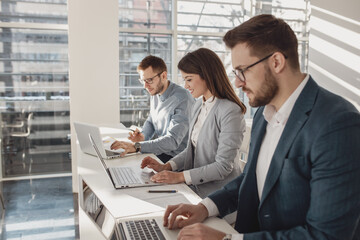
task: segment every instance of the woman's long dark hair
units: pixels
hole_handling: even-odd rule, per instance
[[[236,94],[229,80],[224,67],[220,59],[217,54],[210,50],[206,48],[198,48],[200,49],[188,53],[182,58],[178,64],[178,69],[186,73],[194,74],[198,74],[206,83],[207,87],[212,94],[214,96],[220,99],[227,99],[237,104],[241,109],[244,115],[246,111],[246,106],[242,103]]]

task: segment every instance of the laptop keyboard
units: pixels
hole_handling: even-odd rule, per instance
[[[146,239],[146,240],[150,239],[159,240],[165,240],[165,238],[158,225],[155,220],[156,219],[149,219],[151,220],[146,220],[126,221],[125,223],[127,228],[129,232],[130,238],[132,240],[139,240]]]
[[[121,167],[123,168],[112,168],[113,171],[118,184],[122,185],[125,184],[140,184],[142,183],[135,175],[134,171],[130,168],[126,167]]]

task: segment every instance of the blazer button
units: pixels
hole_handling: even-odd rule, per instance
[[[264,215],[264,218],[269,218],[270,216],[271,215],[268,214]]]
[[[204,180],[202,179],[200,179],[201,184]]]

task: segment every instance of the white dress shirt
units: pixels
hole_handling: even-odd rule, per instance
[[[273,105],[266,105],[263,112],[264,118],[268,122],[265,133],[259,152],[257,164],[256,169],[257,185],[258,189],[259,199],[261,199],[263,189],[265,184],[265,180],[268,172],[271,161],[279,140],[292,110],[296,101],[309,79],[308,73],[304,79],[290,96],[280,108],[278,113]],[[209,198],[205,198],[201,203],[206,207],[210,216],[217,216],[219,213],[218,209],[214,202]],[[243,240],[243,234],[233,234],[232,237],[233,240]]]
[[[199,134],[204,123],[209,113],[215,104],[217,98],[212,96],[205,100],[202,96],[202,105],[199,114],[192,130],[191,136],[191,139],[190,139],[194,149],[195,150],[197,143]],[[183,171],[185,182],[188,186],[192,184],[192,182],[189,169],[188,171]],[[169,163],[171,166],[173,171],[177,170],[177,167],[175,162],[170,160]]]
[[[191,137],[191,141],[193,145],[194,148],[196,148],[199,134],[201,130],[202,126],[208,115],[215,103],[217,98],[212,96],[205,101],[203,97],[202,100],[202,105],[197,119],[192,131]]]

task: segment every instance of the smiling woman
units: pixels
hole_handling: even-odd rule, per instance
[[[236,95],[227,76],[223,65],[217,54],[210,50],[205,48],[201,48],[185,55],[179,62],[178,67],[185,81],[185,88],[188,89],[194,98],[199,98],[194,105],[192,110],[189,131],[189,139],[185,150],[171,159],[167,164],[159,164],[156,160],[149,157],[145,158],[142,163],[142,167],[148,167],[160,172],[152,177],[152,181],[163,183],[175,183],[184,182],[192,187],[195,192],[201,197],[205,197],[210,193],[220,188],[236,177],[241,173],[238,155],[245,129],[244,113],[246,112],[246,108]]]

